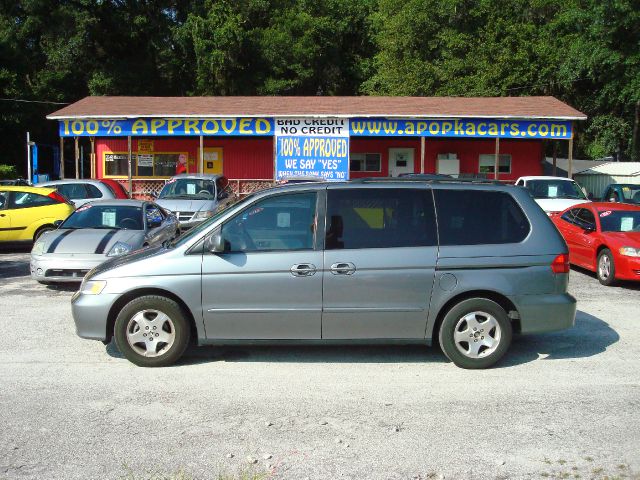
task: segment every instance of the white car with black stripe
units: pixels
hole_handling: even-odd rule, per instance
[[[32,278],[41,283],[72,282],[80,282],[88,271],[111,257],[120,256],[147,246],[159,245],[178,236],[180,231],[178,222],[175,216],[152,202],[133,200],[105,200],[88,203],[79,208],[59,225],[58,229],[42,235],[32,247],[30,268]]]

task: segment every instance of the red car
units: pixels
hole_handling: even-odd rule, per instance
[[[607,202],[590,202],[576,205],[550,217],[563,236],[569,248],[569,259],[570,263],[596,272],[598,280],[604,285],[612,285],[618,280],[633,280],[640,281],[640,206]]]
[[[114,194],[116,199],[128,199],[130,198],[128,193],[124,186],[119,182],[115,180],[111,179],[100,179],[99,181],[107,186]]]

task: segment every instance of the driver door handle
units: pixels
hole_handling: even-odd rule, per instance
[[[296,264],[291,267],[290,271],[293,276],[302,277],[311,276],[315,274],[317,270],[314,264],[307,263],[301,264]]]
[[[350,262],[338,262],[340,263],[335,263],[331,265],[330,270],[332,274],[337,275],[351,275],[357,270],[354,264]]]

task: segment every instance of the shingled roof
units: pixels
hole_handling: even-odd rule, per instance
[[[46,117],[53,120],[91,118],[190,117],[204,118],[211,117],[302,117],[306,116],[428,118],[499,118],[585,120],[585,115],[553,97],[384,97],[362,96],[347,97],[329,96],[311,96],[195,97],[140,97],[118,96],[90,96],[63,108]]]

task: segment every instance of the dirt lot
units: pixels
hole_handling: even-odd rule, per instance
[[[193,349],[178,366],[164,369],[139,369],[123,359],[115,347],[76,338],[69,303],[73,290],[40,286],[28,278],[28,253],[0,250],[0,478],[86,479],[91,478],[216,478],[223,473],[233,479],[240,472],[256,472],[264,478],[310,479],[545,478],[640,478],[640,284],[605,289],[587,272],[572,270],[569,290],[579,299],[576,327],[565,332],[517,338],[504,362],[488,371],[464,371],[447,362],[439,350],[416,347],[246,347]]]

